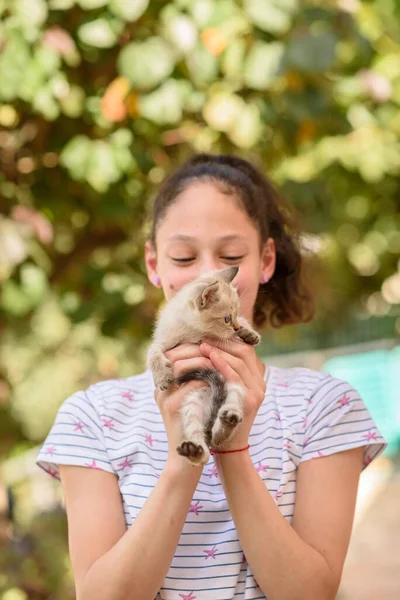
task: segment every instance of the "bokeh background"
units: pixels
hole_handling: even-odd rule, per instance
[[[266,330],[260,354],[274,364],[325,369],[350,381],[358,388],[390,446],[362,475],[354,533],[339,598],[357,600],[400,598],[398,539],[399,535],[400,345],[400,6],[396,0],[240,0],[0,0],[0,599],[5,600],[71,600],[74,595],[61,486],[39,470],[33,461],[62,401],[71,393],[102,379],[127,376],[142,371],[153,319],[163,297],[146,279],[143,255],[152,197],[163,177],[195,151],[231,152],[251,160],[264,169],[298,210],[304,224],[303,252],[318,263],[312,283],[316,291],[317,313],[311,324]]]

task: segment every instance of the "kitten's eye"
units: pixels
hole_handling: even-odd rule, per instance
[[[225,316],[224,319],[225,323],[229,323],[231,320],[231,316]]]

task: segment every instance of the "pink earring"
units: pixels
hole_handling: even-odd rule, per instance
[[[161,280],[160,279],[156,274],[152,279],[153,284],[158,287],[160,287],[161,283]]]
[[[262,279],[261,277],[261,282],[263,283],[267,283],[269,280],[269,278],[267,274],[263,274]]]

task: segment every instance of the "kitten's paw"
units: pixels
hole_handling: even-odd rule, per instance
[[[231,410],[226,410],[221,412],[216,420],[212,429],[211,440],[210,446],[220,450],[227,442],[231,440],[235,433],[239,424],[242,420],[242,416],[237,411]]]
[[[239,424],[242,420],[242,416],[238,411],[230,409],[229,409],[222,411],[219,415],[219,417],[223,424],[229,427],[234,427]]]
[[[244,328],[240,328],[238,333],[240,338],[246,343],[254,346],[259,344],[261,340],[261,336],[255,331]]]
[[[167,369],[163,371],[162,375],[158,378],[156,379],[155,383],[156,387],[158,387],[162,391],[167,389],[173,384],[174,380],[172,369],[168,368]]]
[[[181,445],[177,447],[177,451],[179,455],[183,456],[189,459],[190,462],[195,465],[199,465],[206,464],[209,458],[209,452],[207,447],[201,444],[196,444],[190,441],[183,441]]]

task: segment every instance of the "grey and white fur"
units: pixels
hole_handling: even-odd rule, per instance
[[[243,417],[245,390],[241,384],[226,381],[218,370],[206,368],[192,369],[174,380],[170,362],[165,355],[166,351],[184,343],[200,343],[205,336],[222,341],[237,336],[247,344],[256,345],[260,342],[260,336],[243,317],[238,316],[240,298],[232,281],[240,268],[235,266],[220,270],[211,271],[184,285],[166,305],[157,318],[152,342],[147,355],[147,366],[152,372],[155,384],[160,390],[165,390],[175,383],[180,384],[192,380],[204,380],[205,386],[189,392],[182,402],[181,408],[182,442],[177,448],[179,454],[187,457],[192,464],[197,465],[205,464],[209,458],[209,447],[216,449],[223,449],[224,445],[233,438]]]

